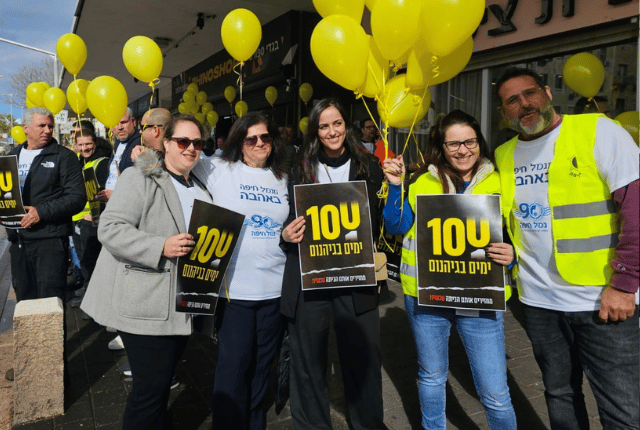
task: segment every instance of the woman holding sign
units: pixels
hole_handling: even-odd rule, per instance
[[[288,318],[291,350],[290,387],[291,412],[295,429],[331,428],[328,393],[324,378],[329,330],[333,319],[350,419],[354,429],[386,429],[383,419],[380,335],[380,325],[378,309],[379,293],[377,286],[349,287],[301,291],[301,278],[298,246],[305,233],[305,217],[295,217],[295,208],[292,202],[287,226],[282,232],[283,248],[288,252],[283,286],[281,312]],[[295,162],[289,186],[291,196],[294,184],[331,183],[364,180],[366,184],[373,232],[379,232],[378,199],[376,193],[380,189],[383,175],[376,158],[367,154],[348,123],[342,106],[335,100],[323,99],[310,112],[307,130],[299,159]]]
[[[267,425],[263,402],[268,384],[268,377],[282,329],[282,320],[279,312],[285,256],[279,245],[280,232],[289,212],[289,202],[284,165],[286,154],[278,136],[277,129],[261,114],[250,112],[238,119],[230,129],[221,157],[205,157],[197,168],[197,173],[207,180],[208,189],[212,192],[214,204],[245,215],[245,220],[236,249],[227,269],[223,283],[226,296],[218,301],[216,310],[219,347],[211,405],[214,427],[224,429],[263,429]]]
[[[133,375],[133,384],[123,416],[122,429],[165,429],[171,427],[171,419],[166,409],[175,367],[186,346],[192,330],[191,314],[175,312],[177,257],[185,257],[194,247],[194,238],[186,232],[195,199],[212,202],[204,186],[191,172],[205,144],[203,126],[192,115],[179,115],[167,124],[163,142],[165,150],[164,160],[160,160],[153,151],[143,152],[136,161],[135,167],[123,172],[100,220],[98,235],[103,247],[81,307],[88,314],[101,325],[116,328],[124,343]]]
[[[413,175],[407,199],[402,204],[401,185],[405,172],[402,156],[384,161],[383,167],[390,186],[388,199],[383,214],[387,230],[393,234],[405,234],[402,256],[401,277],[405,298],[405,308],[414,336],[418,357],[418,385],[422,416],[422,424],[425,429],[446,429],[445,403],[446,383],[448,368],[448,342],[451,326],[455,326],[463,342],[471,365],[474,381],[491,429],[516,429],[516,419],[507,384],[507,380],[502,311],[459,310],[442,307],[418,306],[415,217],[416,194],[495,194],[500,192],[499,176],[490,160],[490,153],[477,121],[471,116],[459,110],[455,110],[440,120],[429,143],[425,165]],[[485,249],[487,256],[496,263],[505,266],[514,264],[514,252],[510,244],[492,243]]]

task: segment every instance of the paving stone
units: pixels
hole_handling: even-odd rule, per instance
[[[98,406],[93,409],[96,427],[103,426],[109,424],[121,424],[124,410],[124,405],[118,404],[103,406]]]
[[[53,418],[54,426],[72,422],[81,421],[93,418],[91,404],[88,402],[75,402],[67,406],[64,414]]]

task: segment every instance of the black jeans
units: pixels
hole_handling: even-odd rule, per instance
[[[623,430],[638,429],[640,425],[639,323],[637,306],[634,316],[623,322],[601,323],[598,317],[598,311],[572,312],[556,311],[524,305],[525,328],[532,343],[534,354],[542,373],[551,428],[555,430],[582,430],[590,427],[582,390],[583,370],[586,375],[597,402],[601,424],[605,430]]]
[[[118,333],[122,338],[133,375],[132,390],[127,399],[126,407],[124,412],[122,430],[166,430],[172,428],[171,418],[167,411],[167,407],[171,384],[176,365],[187,345],[190,336],[151,336],[131,334],[119,331]]]
[[[64,300],[64,293],[66,286],[67,272],[68,238],[57,238],[45,239],[29,242],[20,241],[11,244],[9,249],[11,260],[12,279],[17,301],[53,297],[58,297]]]
[[[80,235],[74,232],[73,239],[77,254],[81,262],[82,273],[85,281],[85,286],[89,283],[99,255],[101,250],[102,246],[97,237],[97,227],[93,227],[92,222],[83,219],[76,223],[76,228],[80,231]]]

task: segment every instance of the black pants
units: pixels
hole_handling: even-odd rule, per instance
[[[82,273],[85,281],[85,285],[88,285],[97,261],[102,246],[97,237],[97,227],[93,227],[92,222],[83,219],[77,222],[73,237],[74,244],[79,260],[80,258]],[[80,234],[76,233],[79,229]]]
[[[17,301],[42,298],[57,297],[64,299],[64,293],[66,286],[67,270],[68,238],[57,238],[45,239],[29,242],[20,241],[12,244],[9,249],[11,258],[12,279]]]
[[[187,345],[189,336],[151,336],[130,334],[118,331],[123,341],[133,376],[132,390],[128,397],[124,414],[122,428],[124,430],[164,430],[173,428],[167,408],[172,378],[177,364]]]
[[[356,316],[350,291],[337,291],[302,292],[299,297],[295,320],[289,320],[291,354],[290,383],[290,400],[293,423],[296,430],[319,430],[332,428],[329,407],[329,398],[324,376],[326,367],[329,332],[332,318],[336,335],[347,404],[352,427],[356,430],[371,430],[386,429],[383,418],[380,334],[379,312],[377,308]]]

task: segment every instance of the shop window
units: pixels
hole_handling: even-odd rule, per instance
[[[627,64],[619,64],[618,67],[618,77],[623,78],[626,76],[627,72]]]
[[[544,85],[548,85],[548,74],[546,73],[544,73],[540,75],[541,78],[544,84]]]
[[[555,75],[555,89],[560,90],[562,90],[563,86],[563,82],[562,75]]]
[[[625,112],[625,105],[626,100],[623,98],[619,98],[617,99],[616,100],[616,104],[615,109],[616,107],[616,112],[620,113]]]

